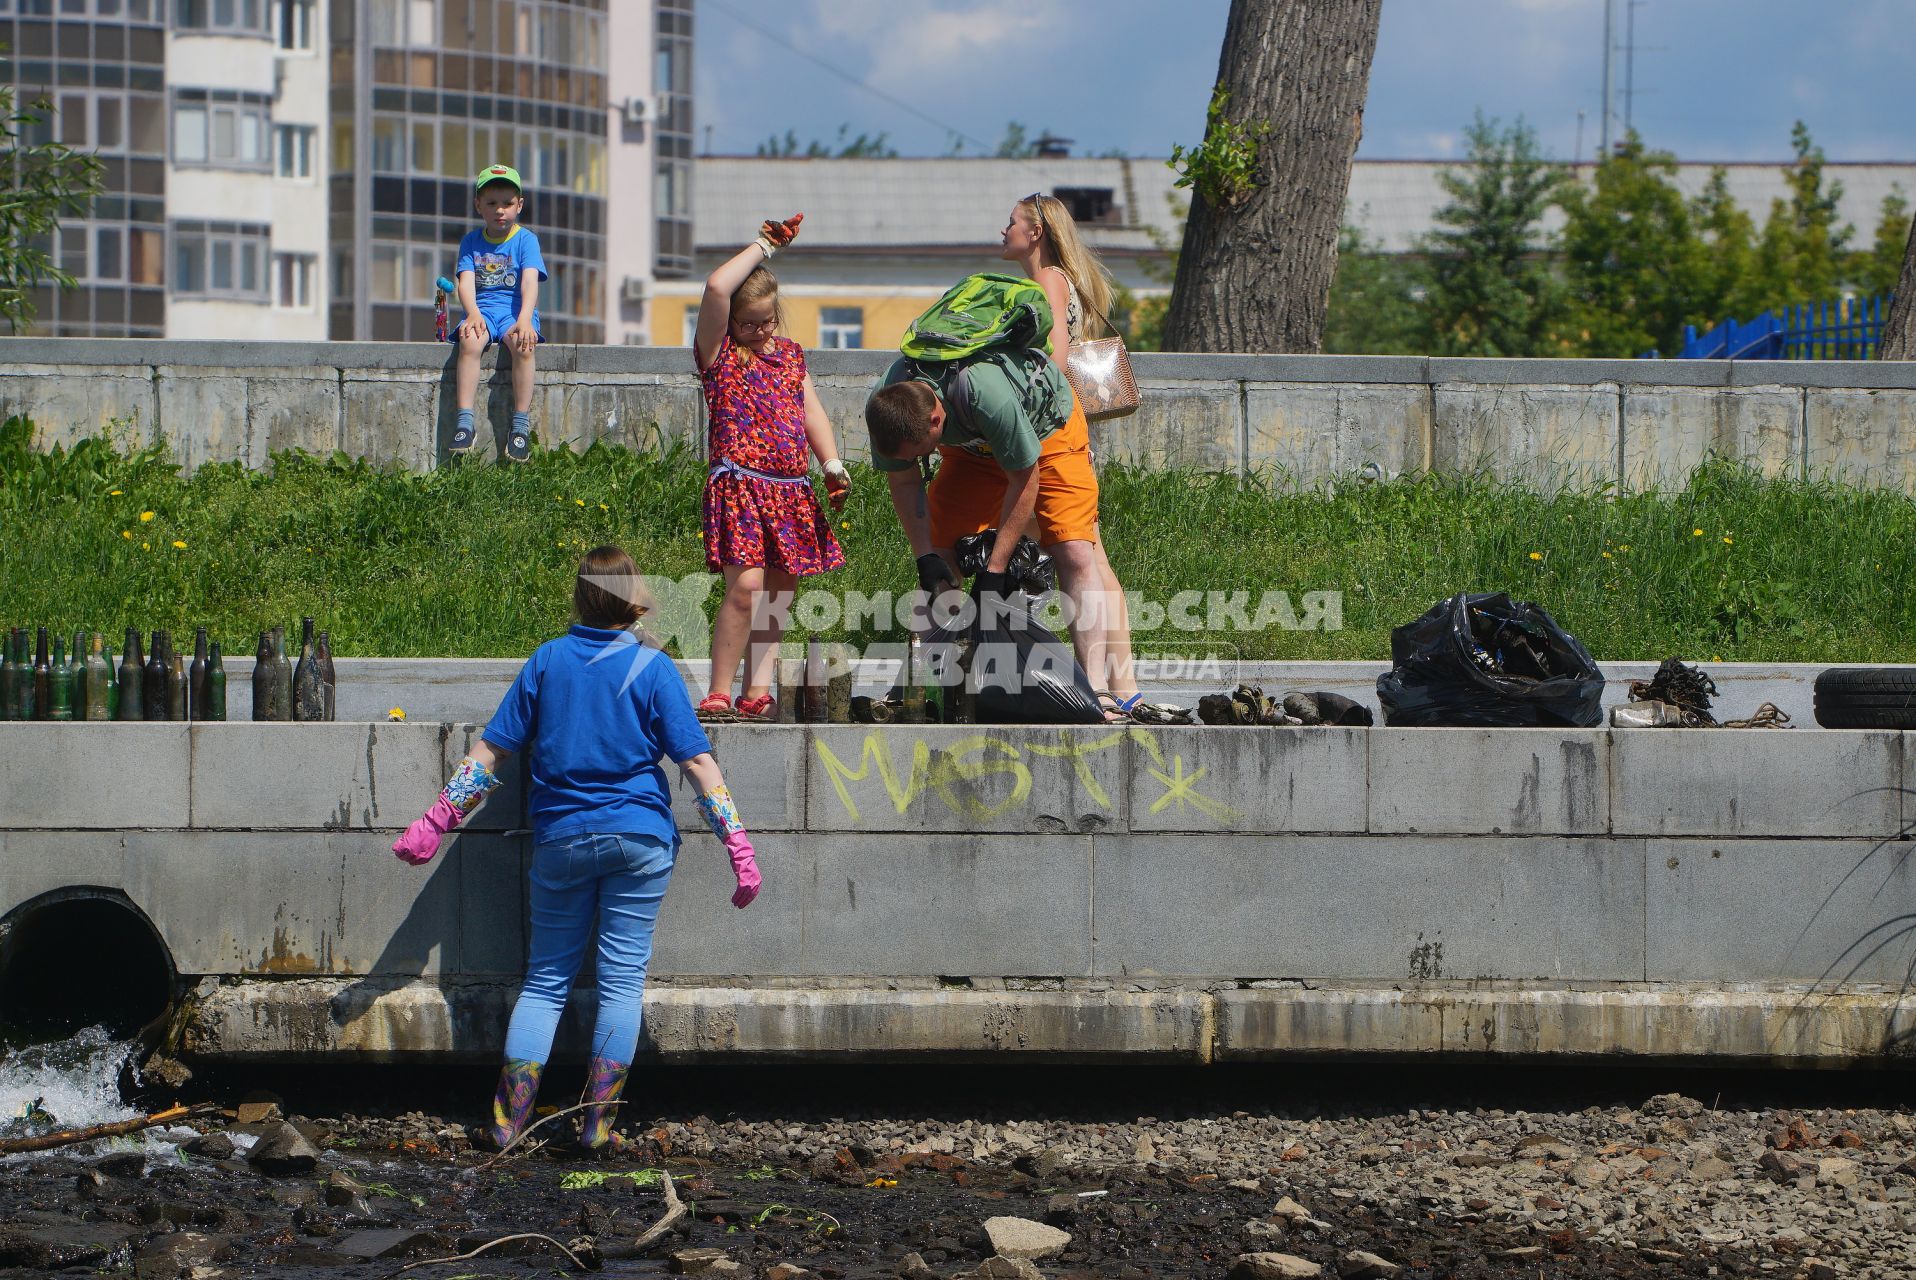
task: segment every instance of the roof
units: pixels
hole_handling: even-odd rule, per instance
[[[806,213],[805,242],[810,249],[873,250],[976,246],[994,241],[1013,203],[1036,190],[1052,193],[1061,188],[1109,189],[1114,195],[1112,222],[1079,225],[1088,242],[1103,253],[1148,253],[1180,233],[1172,201],[1185,195],[1172,186],[1175,177],[1162,158],[1078,158],[1046,159],[946,158],[848,159],[705,157],[695,162],[694,217],[701,251],[743,243],[764,217],[796,210]],[[1437,175],[1457,162],[1362,160],[1354,162],[1348,200],[1351,221],[1390,252],[1407,252],[1433,225],[1433,215],[1447,200]],[[1879,221],[1881,201],[1896,188],[1916,200],[1916,163],[1830,162],[1826,174],[1845,187],[1838,214],[1866,241]],[[1701,192],[1715,167],[1725,168],[1731,194],[1760,225],[1773,199],[1787,197],[1783,162],[1680,163],[1674,182],[1689,196]],[[1554,209],[1544,222],[1549,231],[1560,227],[1563,217]],[[1586,181],[1591,164],[1576,167]]]

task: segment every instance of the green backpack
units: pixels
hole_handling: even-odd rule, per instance
[[[911,324],[900,346],[901,354],[921,363],[945,363],[964,359],[994,347],[1037,348],[1049,354],[1053,314],[1043,288],[1030,279],[997,273],[977,273],[959,282]]]

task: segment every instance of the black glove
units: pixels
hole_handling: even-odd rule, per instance
[[[979,571],[973,579],[972,595],[979,597],[993,595],[1001,597],[1009,597],[1015,588],[1015,577],[1009,572]]]
[[[960,580],[945,558],[933,552],[917,557],[916,568],[920,588],[929,595],[935,596],[939,591],[942,583],[956,588]]]
[[[1015,576],[1008,572],[979,571],[973,578],[970,595],[976,607],[978,625],[989,627],[1008,625],[1013,619],[1013,602],[1016,585]]]

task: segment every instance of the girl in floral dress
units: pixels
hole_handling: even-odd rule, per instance
[[[839,568],[845,560],[809,481],[807,449],[822,463],[829,503],[840,510],[850,491],[849,474],[840,460],[832,428],[808,374],[802,348],[782,335],[776,280],[764,263],[796,236],[802,214],[780,222],[766,220],[758,238],[710,274],[699,309],[694,350],[707,403],[709,426],[709,471],[702,512],[707,570],[723,574],[727,591],[713,626],[710,691],[696,709],[706,717],[735,711],[744,719],[775,719],[774,684],[778,646],[798,578]],[[738,703],[731,700],[732,681],[743,657],[748,663]]]

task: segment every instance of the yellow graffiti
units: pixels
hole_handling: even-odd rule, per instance
[[[979,820],[995,817],[1024,802],[1032,790],[1032,777],[1029,769],[1020,762],[1017,750],[998,740],[982,736],[964,738],[933,758],[933,784],[948,807],[955,812],[962,810]],[[1014,779],[1012,794],[999,805],[986,805],[974,792],[956,796],[950,784],[954,782],[974,782],[995,774],[1010,774]],[[972,752],[1000,752],[999,760],[995,763],[980,760],[974,763],[963,762],[960,758]]]
[[[900,785],[894,771],[889,741],[884,736],[874,731],[866,736],[857,770],[847,767],[822,739],[816,742],[818,754],[841,802],[854,822],[860,821],[860,813],[845,783],[865,781],[874,766],[898,813],[902,816],[930,778],[930,747],[922,740],[914,740],[911,769],[904,784]]]
[[[1221,825],[1230,826],[1243,816],[1242,812],[1196,791],[1194,786],[1208,772],[1208,766],[1201,766],[1187,776],[1182,756],[1173,756],[1169,765],[1155,735],[1134,727],[1130,732],[1132,739],[1145,751],[1156,767],[1147,766],[1146,771],[1166,786],[1164,794],[1150,806],[1148,813],[1156,814],[1175,802],[1179,814],[1184,812],[1187,804]]]

